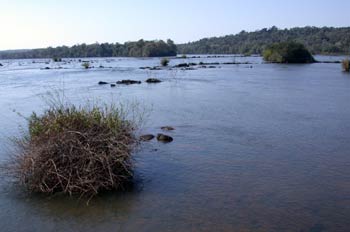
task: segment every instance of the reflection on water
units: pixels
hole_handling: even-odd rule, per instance
[[[201,69],[189,71],[142,71],[138,67],[158,65],[160,59],[94,59],[97,66],[114,67],[109,69],[82,70],[76,62],[61,64],[67,69],[55,70],[39,70],[48,64],[23,60],[6,62],[0,70],[0,148],[0,160],[7,159],[6,138],[18,134],[18,125],[25,125],[25,121],[14,113],[13,109],[27,116],[33,110],[39,111],[44,107],[38,96],[51,88],[64,87],[67,95],[76,103],[88,97],[95,97],[106,100],[117,99],[123,101],[137,100],[152,109],[144,132],[158,133],[160,126],[170,125],[177,129],[169,134],[175,138],[174,143],[163,145],[154,141],[146,144],[135,156],[137,181],[134,188],[125,193],[109,193],[91,200],[89,207],[83,201],[57,196],[51,198],[35,195],[28,196],[1,180],[0,211],[1,231],[291,231],[317,232],[328,231],[347,231],[350,226],[350,142],[350,109],[348,105],[350,98],[350,76],[340,72],[339,64],[283,65],[261,64],[261,58],[234,58],[254,63],[253,68],[249,68],[244,65],[222,65],[215,69]],[[154,85],[145,84],[113,88],[97,85],[98,81],[115,81],[123,79],[144,80],[149,77],[156,77],[163,80],[162,84]],[[192,62],[231,62],[233,57],[215,59],[197,58]],[[185,61],[172,59],[172,64]],[[326,60],[330,58],[318,57]]]

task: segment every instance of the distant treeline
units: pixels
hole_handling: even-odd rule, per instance
[[[279,29],[276,27],[272,27],[253,32],[247,32],[243,31],[238,34],[221,37],[206,38],[195,42],[177,45],[179,53],[184,54],[261,54],[266,47],[274,43],[290,41],[297,42],[304,44],[308,50],[314,54],[349,54],[350,50],[350,27],[339,28],[329,27],[324,27],[320,28],[314,27],[309,27],[286,29]]]
[[[71,46],[73,47],[62,46],[54,48],[51,47],[42,49],[25,50],[11,51],[6,51],[0,52],[0,59],[10,59],[43,58],[53,58],[57,57],[61,58],[68,57],[74,58],[81,57],[152,57],[175,56],[177,55],[177,48],[173,41],[169,39],[165,42],[162,40],[148,41],[140,40],[136,42],[127,42],[123,44],[115,43],[116,44],[104,43],[97,43],[88,45],[84,44]]]
[[[178,53],[183,54],[262,54],[265,49],[271,44],[290,41],[304,44],[309,51],[314,54],[350,54],[350,27],[337,28],[331,27],[309,27],[286,29],[279,29],[275,27],[252,32],[247,32],[243,31],[238,34],[221,37],[206,38],[198,41],[185,44],[175,45],[173,41],[169,39],[165,42],[161,40],[150,41],[140,40],[136,42],[127,42],[123,44],[97,43],[89,45],[84,44],[76,45],[71,47],[63,46],[54,48],[50,47],[49,48],[28,50],[6,51],[0,52],[0,59],[39,58],[70,57],[74,58],[79,57],[151,57],[174,56]]]

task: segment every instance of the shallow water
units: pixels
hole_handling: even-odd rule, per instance
[[[169,134],[174,137],[174,142],[166,145],[155,142],[146,143],[136,155],[136,184],[134,189],[126,193],[112,193],[93,199],[88,206],[83,202],[60,197],[27,196],[1,179],[0,210],[0,231],[290,231],[296,232],[349,231],[350,225],[350,75],[341,72],[339,64],[283,65],[263,64],[260,57],[228,57],[217,58],[176,59],[170,61],[172,65],[183,62],[217,62],[248,61],[254,63],[252,68],[248,65],[219,65],[216,69],[146,71],[138,67],[159,65],[159,58],[145,59],[119,58],[103,59],[89,59],[96,68],[102,65],[107,68],[83,70],[77,60],[46,64],[47,60],[22,60],[0,61],[4,66],[0,67],[0,161],[6,160],[8,156],[8,138],[18,134],[20,125],[25,128],[25,121],[16,112],[27,116],[33,111],[42,111],[44,104],[39,97],[51,89],[64,89],[66,95],[74,102],[80,102],[87,98],[97,98],[108,101],[112,99],[124,102],[138,102],[145,107],[149,116],[143,132],[159,133],[161,126],[170,125],[177,129]],[[156,77],[164,82],[155,85],[147,84],[112,87],[97,85],[98,81],[117,81],[123,79],[145,80],[149,77]],[[336,60],[340,57],[316,57],[320,60]],[[63,69],[41,70],[46,67]]]

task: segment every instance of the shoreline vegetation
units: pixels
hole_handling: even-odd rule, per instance
[[[74,58],[97,57],[169,57],[177,55],[177,48],[173,41],[169,39],[166,42],[161,40],[146,41],[142,39],[136,42],[127,42],[123,44],[117,43],[98,43],[87,45],[88,44],[75,45],[71,47],[66,46],[62,46],[54,48],[50,47],[48,48],[24,50],[0,51],[0,59],[24,59],[47,58],[53,59],[55,62],[59,62],[61,58]]]
[[[75,45],[71,47],[65,46],[36,49],[0,51],[0,59],[18,59],[53,58],[57,63],[62,58],[108,57],[172,57],[178,54],[184,54],[181,58],[186,58],[190,54],[241,54],[247,56],[255,54],[261,54],[272,44],[290,41],[303,44],[308,51],[312,54],[329,55],[348,55],[350,51],[350,27],[343,27],[339,28],[329,27],[308,27],[285,29],[279,29],[275,26],[270,28],[265,28],[261,30],[250,32],[243,31],[235,35],[229,35],[221,37],[204,38],[198,41],[181,44],[175,44],[170,38],[166,41],[160,40],[147,41],[142,39],[135,42],[127,42],[123,44],[117,43],[97,43],[88,45],[86,44]]]
[[[289,41],[301,43],[313,54],[328,55],[348,55],[350,51],[350,27],[341,27],[337,28],[333,27],[297,27],[289,29],[280,29],[274,26],[270,28],[266,28],[252,32],[242,31],[238,34],[219,37],[206,38],[196,41],[177,45],[178,51],[181,54],[260,54],[271,44]]]

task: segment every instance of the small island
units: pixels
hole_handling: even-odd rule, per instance
[[[264,60],[268,62],[275,63],[312,63],[316,62],[314,58],[311,54],[306,48],[303,44],[295,42],[283,42],[281,43],[276,43],[269,46],[264,50],[263,55]]]

